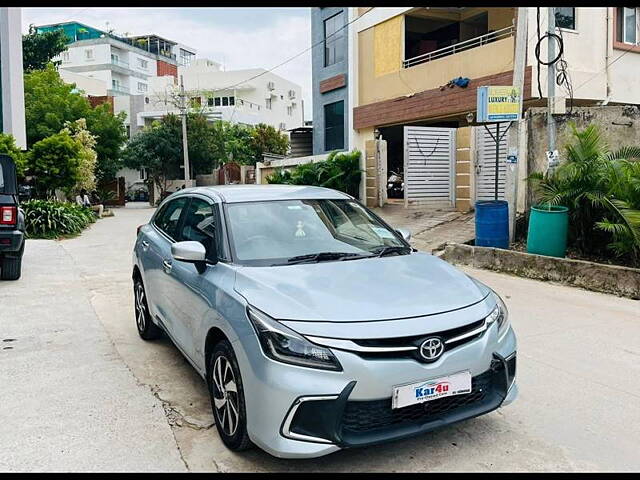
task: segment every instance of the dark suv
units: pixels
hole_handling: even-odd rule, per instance
[[[25,227],[24,212],[19,208],[16,169],[12,158],[6,155],[0,155],[0,279],[5,280],[16,280],[20,278],[21,272],[21,263],[25,245],[24,236]]]

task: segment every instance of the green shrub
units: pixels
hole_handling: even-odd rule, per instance
[[[584,253],[606,253],[605,247],[618,256],[627,256],[632,264],[640,265],[640,163],[640,147],[624,147],[612,152],[595,125],[591,125],[583,130],[578,130],[572,125],[573,141],[566,146],[566,161],[553,171],[532,174],[529,178],[537,195],[537,201],[546,204],[567,206],[570,210],[569,243]]]
[[[361,153],[357,150],[347,153],[331,152],[325,161],[298,165],[289,172],[279,169],[265,179],[270,183],[276,183],[298,185],[310,185],[330,188],[344,192],[354,197],[359,197],[359,187],[361,178],[360,161]]]
[[[57,238],[61,236],[72,235],[77,235],[88,226],[95,221],[95,215],[91,210],[81,207],[75,203],[61,202],[49,200],[31,200],[20,204],[25,213],[25,221],[26,233],[28,238]]]

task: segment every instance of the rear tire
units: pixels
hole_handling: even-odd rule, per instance
[[[207,380],[216,427],[221,438],[226,447],[234,451],[240,451],[248,449],[253,445],[248,435],[246,424],[246,412],[243,385],[239,367],[232,346],[228,340],[221,340],[214,348],[209,360],[208,376]]]
[[[23,249],[17,257],[10,257],[6,256],[2,258],[0,279],[5,280],[18,280],[21,275],[21,266]]]
[[[158,326],[153,323],[149,312],[146,294],[142,281],[138,277],[134,281],[134,304],[136,324],[138,333],[143,340],[151,340],[156,339],[162,336],[162,331]]]

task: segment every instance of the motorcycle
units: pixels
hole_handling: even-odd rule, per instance
[[[388,198],[404,198],[404,180],[402,172],[397,172],[391,171],[387,181],[387,194]]]

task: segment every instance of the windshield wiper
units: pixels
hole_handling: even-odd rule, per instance
[[[364,258],[372,255],[363,255],[358,253],[344,252],[319,252],[319,253],[296,256],[292,257],[287,260],[287,264],[307,263],[324,261],[339,260],[345,259],[348,260],[358,258]]]
[[[373,252],[379,257],[381,257],[391,253],[396,253],[401,254],[405,253],[410,253],[412,247],[402,246],[385,246]]]

